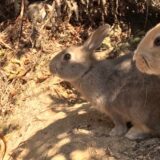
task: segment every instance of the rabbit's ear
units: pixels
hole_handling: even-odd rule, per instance
[[[93,51],[99,47],[101,47],[99,46],[103,43],[102,42],[104,39],[108,34],[110,30],[110,25],[108,24],[104,24],[106,25],[101,26],[92,33],[88,39],[84,42],[83,47],[88,50],[91,51]]]

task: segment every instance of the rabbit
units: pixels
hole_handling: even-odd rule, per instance
[[[28,7],[27,16],[29,20],[30,21],[36,25],[36,23],[44,23],[44,21],[50,12],[52,12],[52,6],[44,2],[37,2],[30,4]]]
[[[83,45],[79,46],[72,46],[63,50],[54,57],[50,62],[49,67],[52,74],[58,76],[64,80],[70,82],[81,94],[85,99],[93,105],[96,109],[110,117],[114,124],[114,128],[110,131],[109,136],[124,136],[132,140],[143,139],[150,136],[154,136],[160,134],[160,90],[159,88],[160,80],[157,76],[149,75],[144,74],[137,69],[133,60],[133,54],[127,54],[118,58],[98,61],[94,58],[93,54],[95,51],[101,44],[103,40],[108,34],[110,31],[110,26],[107,24],[101,26],[85,41]],[[127,122],[131,122],[132,126],[129,130],[127,126]]]
[[[159,76],[160,74],[160,23],[148,31],[137,47],[137,49],[135,50],[133,59],[135,60],[137,68],[142,72],[147,74],[151,74]]]
[[[27,16],[32,25],[31,31],[30,40],[32,47],[33,48],[41,48],[41,42],[43,38],[42,37],[44,36],[43,29],[45,26],[50,28],[52,27],[51,20],[53,19],[52,14],[52,10],[53,12],[52,6],[44,2],[37,2],[30,4],[28,7]]]

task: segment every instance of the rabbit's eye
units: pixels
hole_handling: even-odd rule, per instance
[[[158,37],[154,40],[154,45],[156,46],[160,46],[160,36]]]
[[[67,61],[71,59],[71,55],[68,53],[64,54],[63,60],[64,59],[66,61]]]

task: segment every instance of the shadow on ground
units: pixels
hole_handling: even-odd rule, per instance
[[[12,159],[35,160],[98,160],[108,160],[121,159],[125,160],[146,159],[150,160],[153,159],[158,160],[160,156],[160,142],[158,138],[154,138],[139,142],[129,140],[125,138],[121,137],[109,137],[108,133],[113,126],[112,122],[104,115],[94,110],[86,103],[78,104],[71,106],[64,106],[59,104],[55,104],[55,100],[53,96],[49,95],[54,101],[50,107],[54,117],[54,119],[52,123],[46,127],[36,132],[34,135],[23,142],[15,149],[11,155]]]

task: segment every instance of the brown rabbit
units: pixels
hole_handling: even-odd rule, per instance
[[[61,78],[69,82],[98,110],[106,114],[111,118],[115,125],[115,127],[111,130],[110,135],[115,136],[120,136],[126,134],[125,136],[131,139],[142,139],[146,137],[146,136],[158,134],[160,133],[160,91],[159,86],[160,82],[160,78],[156,77],[157,76],[146,75],[140,72],[139,71],[132,62],[133,55],[130,54],[111,60],[96,61],[93,56],[95,49],[99,47],[104,39],[107,35],[110,30],[109,25],[105,25],[100,27],[85,41],[83,45],[79,46],[75,46],[67,48],[61,52],[53,58],[50,64],[50,69],[52,73],[57,75]],[[133,126],[129,131],[126,124],[127,122],[131,122]]]
[[[149,74],[160,75],[160,24],[157,25],[148,31],[144,37],[139,44],[136,50],[135,49],[134,60],[136,61],[136,65],[138,69],[142,72]]]
[[[27,15],[27,16],[29,20],[32,24],[32,29],[30,37],[30,41],[32,45],[32,47],[34,47],[38,48],[42,47],[41,42],[43,41],[44,31],[44,27],[49,26],[47,27],[52,27],[52,23],[51,21],[53,20],[52,11],[53,11],[52,6],[48,4],[45,2],[37,2],[33,3],[28,6]]]
[[[44,21],[50,12],[52,12],[52,6],[44,2],[36,2],[31,4],[28,6],[28,8],[27,15],[29,20],[35,25],[38,23],[44,23]]]

